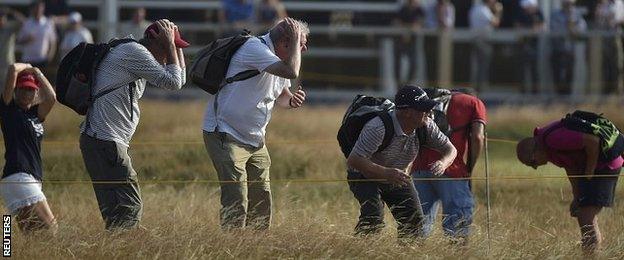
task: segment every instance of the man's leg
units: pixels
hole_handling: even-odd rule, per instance
[[[470,226],[472,223],[472,216],[474,205],[473,197],[468,184],[469,180],[454,180],[448,177],[448,181],[439,181],[439,186],[438,193],[442,202],[443,211],[444,217],[442,222],[445,234],[452,237],[464,239],[468,237],[470,230]]]
[[[562,68],[561,67],[560,61],[561,53],[555,50],[551,54],[551,63],[552,77],[555,89],[558,94],[562,91],[563,87],[562,88],[563,82],[563,73],[564,69]]]
[[[574,53],[570,52],[567,52],[563,54],[564,59],[563,68],[565,72],[564,74],[563,83],[564,88],[567,92],[565,93],[570,94],[571,94],[572,90],[572,85],[574,69],[575,59]]]
[[[103,218],[106,224],[106,229],[127,229],[137,227],[139,223],[142,213],[142,202],[136,172],[132,169],[131,160],[127,152],[127,148],[114,142],[99,140],[82,134],[80,140],[80,146],[84,162],[92,181],[99,182],[115,182],[113,183],[94,183],[93,186],[100,210]]]
[[[598,222],[597,214],[601,211],[602,207],[596,206],[585,206],[579,208],[577,220],[581,231],[581,239],[583,252],[588,255],[592,255],[598,250],[600,249],[600,245],[602,241],[602,237],[598,226]]]
[[[597,216],[603,207],[612,207],[614,203],[615,191],[620,168],[612,171],[596,172],[595,175],[601,175],[591,179],[581,178],[577,178],[573,185],[576,185],[575,191],[578,195],[576,204],[577,208],[572,216],[576,216],[581,232],[581,236],[582,248],[585,254],[592,254],[599,250],[602,238],[598,225],[598,220]],[[607,177],[604,175],[610,175],[613,177]]]
[[[222,229],[240,228],[244,227],[246,219],[248,201],[247,196],[246,176],[245,164],[252,154],[247,149],[233,140],[225,134],[212,132],[210,133],[204,132],[204,139],[205,145],[219,178],[221,191],[221,206],[220,215],[221,225]]]
[[[356,181],[354,182],[349,182],[350,189],[360,204],[360,214],[358,222],[355,228],[355,235],[370,235],[379,233],[384,226],[383,217],[384,204],[380,197],[379,183],[375,182]],[[348,180],[363,180],[364,178],[360,173],[348,173]]]
[[[400,187],[382,184],[381,191],[381,197],[388,205],[398,225],[398,236],[400,239],[407,238],[417,238],[422,236],[422,229],[423,213],[418,195],[413,185],[409,185]]]
[[[428,236],[431,234],[436,218],[437,214],[437,210],[439,203],[439,199],[435,189],[434,183],[435,181],[418,180],[414,180],[414,184],[420,201],[421,203],[424,216],[423,225],[423,236]],[[432,178],[432,174],[430,172],[422,171],[417,171],[412,174],[413,178]]]
[[[271,210],[272,200],[269,179],[270,181],[269,170],[271,163],[270,157],[266,145],[253,153],[247,163],[246,168],[249,181],[256,181],[248,183],[248,202],[247,225],[257,229],[268,229],[270,226],[272,213]]]

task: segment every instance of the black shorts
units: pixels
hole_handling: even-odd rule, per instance
[[[579,193],[578,204],[580,207],[589,206],[612,207],[614,202],[616,186],[621,168],[616,169],[618,170],[613,170],[596,172],[595,175],[599,175],[590,179],[584,178],[580,178],[578,182]],[[611,175],[613,177],[603,177]]]

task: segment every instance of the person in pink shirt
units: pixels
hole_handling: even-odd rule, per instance
[[[577,219],[581,232],[582,249],[587,254],[592,254],[599,249],[602,239],[598,225],[597,216],[603,207],[612,207],[614,198],[617,181],[624,160],[621,156],[609,161],[599,161],[600,147],[600,140],[598,136],[571,130],[564,127],[562,121],[555,121],[544,127],[539,127],[534,130],[533,137],[525,138],[518,143],[516,151],[520,162],[535,169],[550,162],[559,167],[564,168],[572,187],[573,200],[570,206],[570,214]]]

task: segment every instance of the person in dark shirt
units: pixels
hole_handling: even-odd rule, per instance
[[[520,59],[522,62],[522,70],[521,78],[523,82],[523,93],[529,93],[536,94],[538,90],[538,42],[537,33],[538,33],[544,30],[544,16],[539,8],[537,0],[520,0],[521,11],[518,14],[514,23],[516,28],[520,28],[528,31],[528,34],[524,37],[520,39],[521,48],[519,50]]]
[[[10,66],[8,70],[6,83],[0,104],[0,123],[5,143],[5,164],[0,185],[0,194],[4,200],[5,205],[12,215],[16,215],[17,224],[23,232],[29,233],[36,230],[47,228],[54,232],[56,228],[56,221],[42,191],[41,142],[43,135],[43,122],[55,103],[55,92],[51,85],[40,70],[29,64],[17,63]]]
[[[419,0],[408,0],[398,11],[394,20],[394,24],[403,28],[405,28],[405,33],[401,35],[400,39],[397,43],[397,47],[395,50],[397,78],[401,84],[407,83],[411,81],[413,72],[415,69],[416,54],[414,44],[414,36],[411,32],[419,30],[423,26],[425,15],[424,10]],[[404,68],[403,64],[407,64],[406,68]],[[407,62],[402,62],[403,60],[407,60]]]

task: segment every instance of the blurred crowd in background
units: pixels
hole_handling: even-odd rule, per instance
[[[620,33],[624,24],[624,0],[560,0],[556,9],[546,15],[539,0],[408,0],[386,1],[337,1],[343,3],[396,3],[398,7],[394,15],[373,15],[365,12],[351,11],[289,13],[281,0],[221,0],[221,8],[217,10],[195,10],[191,12],[174,9],[161,9],[147,10],[142,7],[121,11],[116,37],[124,37],[131,35],[135,38],[141,38],[144,30],[152,21],[161,18],[169,18],[177,22],[203,23],[221,25],[217,37],[230,36],[248,27],[258,34],[288,15],[307,21],[312,25],[321,25],[342,27],[361,26],[387,26],[402,27],[412,31],[429,30],[441,31],[464,28],[475,30],[477,36],[471,47],[471,81],[476,89],[486,89],[490,82],[493,45],[488,39],[487,34],[500,29],[515,29],[529,31],[537,35],[541,32],[550,32],[561,35],[550,39],[549,59],[553,89],[558,94],[570,94],[576,56],[575,48],[579,40],[575,35],[591,30],[605,32],[602,44],[602,78],[604,82],[603,93],[624,93],[622,74],[624,67],[624,51]],[[81,42],[105,41],[109,39],[96,39],[83,23],[83,14],[91,21],[97,21],[97,13],[80,13],[78,8],[73,8],[64,0],[32,1],[29,6],[0,6],[0,71],[6,71],[6,67],[16,61],[29,63],[41,68],[48,73],[68,51]],[[521,65],[522,93],[537,93],[539,81],[538,73],[539,47],[538,37],[534,37],[529,33],[518,42],[518,60]],[[415,51],[413,34],[406,34],[395,42],[397,83],[414,81]],[[209,38],[198,43],[203,46],[215,38]],[[4,81],[4,73],[0,73],[0,80]]]

